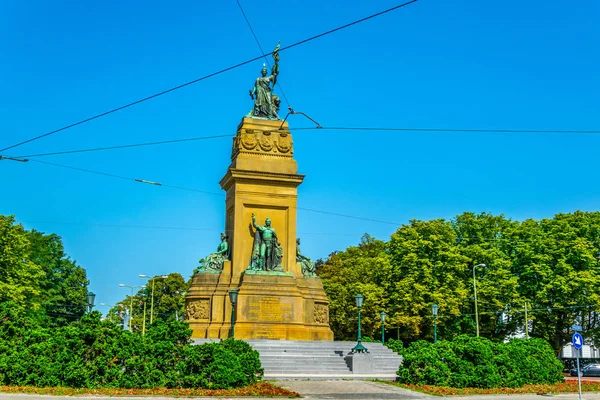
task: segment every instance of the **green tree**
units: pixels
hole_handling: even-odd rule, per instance
[[[41,300],[42,282],[44,278],[44,272],[42,268],[30,259],[30,252],[31,246],[26,233],[22,225],[16,224],[13,216],[0,216],[0,301],[11,300],[24,305],[33,309],[38,309],[41,304]]]
[[[51,323],[61,325],[79,318],[85,313],[87,304],[87,288],[89,283],[85,270],[68,257],[65,253],[61,237],[55,234],[45,234],[35,230],[25,232],[30,244],[30,254],[29,259],[43,269],[45,275],[40,281],[40,297],[43,308],[50,318]]]
[[[327,260],[319,263],[319,272],[330,301],[330,321],[337,339],[353,339],[356,334],[356,309],[353,296],[359,292],[365,296],[363,328],[366,335],[376,337],[380,328],[378,313],[384,310],[388,316],[386,326],[406,342],[433,338],[432,303],[439,305],[438,338],[450,339],[464,333],[475,334],[473,272],[476,280],[480,334],[497,342],[516,334],[524,334],[526,306],[529,311],[529,335],[549,341],[556,352],[567,342],[571,334],[569,328],[574,321],[584,326],[587,337],[600,341],[600,319],[597,314],[600,307],[600,212],[578,212],[558,215],[551,219],[512,221],[501,215],[464,213],[451,220],[412,221],[402,226],[385,242],[364,236],[360,244],[330,255]]]
[[[469,267],[465,279],[470,281],[470,299],[463,309],[464,313],[474,314],[473,273],[474,271],[477,288],[480,334],[491,339],[502,340],[509,334],[514,332],[518,325],[518,320],[512,317],[513,311],[522,312],[524,302],[517,291],[518,283],[518,275],[513,271],[510,253],[505,245],[506,241],[505,235],[511,233],[519,224],[506,218],[502,215],[496,216],[486,213],[477,214],[468,212],[456,217],[452,222],[453,228],[457,235],[457,241],[458,251],[469,259],[468,263]],[[483,263],[485,267],[474,267]]]
[[[165,279],[158,276],[153,277],[154,283],[154,320],[172,321],[178,318],[182,319],[184,314],[185,300],[185,295],[189,288],[191,281],[186,282],[180,273],[171,273]],[[138,332],[142,331],[144,319],[144,304],[146,304],[146,329],[148,329],[150,323],[150,319],[152,294],[152,282],[149,280],[145,288],[140,289],[132,298],[129,294],[121,301],[111,308],[108,314],[108,318],[115,323],[119,324],[123,323],[123,316],[126,309],[129,310],[131,303],[133,306],[133,317],[131,321],[133,331]]]
[[[600,305],[600,263],[597,257],[600,247],[600,212],[587,213],[578,211],[572,214],[558,214],[552,219],[544,219],[540,221],[526,220],[511,234],[513,268],[519,279],[519,293],[532,309],[529,315],[532,321],[531,336],[548,340],[556,352],[569,340],[572,333],[568,328],[576,321],[581,322],[592,336],[598,337],[598,322],[595,315]]]
[[[357,325],[357,309],[354,297],[359,292],[365,299],[361,314],[363,334],[367,336],[375,336],[380,334],[381,325],[379,313],[388,308],[391,281],[388,279],[390,266],[390,260],[385,251],[385,243],[366,234],[362,237],[361,242],[357,247],[350,247],[346,251],[333,253],[326,262],[320,265],[319,273],[330,302],[330,322],[336,340],[351,340],[356,339]]]
[[[463,330],[470,320],[461,320],[460,315],[470,308],[471,286],[466,278],[469,274],[471,260],[460,252],[457,244],[457,235],[450,222],[442,219],[428,221],[412,221],[395,232],[387,244],[387,250],[391,258],[393,267],[389,279],[393,284],[390,326],[397,326],[400,331],[400,339],[412,340],[419,338],[433,338],[433,317],[431,308],[434,302],[439,306],[438,329],[440,337],[452,335],[455,330]]]

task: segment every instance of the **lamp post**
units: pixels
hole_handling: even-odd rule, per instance
[[[87,295],[87,311],[89,314],[94,306],[95,295],[96,296],[93,292],[88,292]]]
[[[119,286],[122,287],[126,287],[131,289],[130,304],[129,326],[129,330],[132,331],[133,308],[133,292],[134,288],[144,288],[145,286],[146,285],[140,286],[131,286],[120,283]],[[144,318],[145,320],[145,315]]]
[[[477,267],[488,267],[484,264],[478,264],[473,267],[473,275],[474,295],[475,310],[476,326],[476,334],[478,338],[479,336],[479,331],[478,312],[477,295],[477,291],[476,280],[475,271]]]
[[[362,340],[361,329],[361,309],[363,302],[364,298],[361,294],[357,294],[356,296],[355,294],[355,300],[358,310],[358,328],[357,343],[353,349],[352,348],[352,353],[363,353],[368,352],[368,349],[363,346],[361,340]]]
[[[235,337],[234,333],[235,319],[235,309],[238,297],[238,291],[237,289],[233,289],[229,291],[229,295],[232,307],[231,316],[231,338]]]
[[[382,311],[381,313],[380,311],[380,316],[382,324],[382,345],[384,344],[385,340],[385,325],[386,313]]]
[[[432,311],[434,319],[434,344],[437,343],[437,320],[438,306],[435,302],[432,306]]]
[[[157,278],[161,278],[164,279],[169,277],[166,275],[151,277],[145,274],[139,274],[139,277],[142,278],[150,279],[152,281],[151,298],[151,302],[150,321],[150,325],[152,325],[154,312],[153,313],[154,303],[154,283]]]
[[[142,332],[142,336],[146,335],[145,334],[146,318],[146,312],[147,302],[148,301],[144,300],[143,307],[143,321]],[[145,297],[147,297],[147,288],[145,291]]]

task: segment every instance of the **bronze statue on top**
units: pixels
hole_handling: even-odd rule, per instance
[[[274,64],[271,69],[271,75],[267,76],[268,71],[264,63],[263,66],[260,77],[256,79],[254,87],[250,92],[250,96],[254,101],[254,105],[253,110],[248,113],[246,117],[267,119],[274,120],[280,120],[278,113],[280,105],[280,100],[278,96],[273,93],[277,80],[279,68],[278,62],[279,60],[279,51],[280,45],[278,44],[273,53]]]
[[[253,243],[251,260],[248,269],[252,270],[267,271],[283,271],[282,265],[283,251],[280,245],[275,231],[271,226],[271,222],[270,218],[266,218],[264,227],[256,224],[255,214],[252,214],[252,225],[256,230]]]

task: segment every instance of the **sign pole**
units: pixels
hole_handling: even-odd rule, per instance
[[[581,375],[582,373],[580,367],[580,362],[579,360],[580,356],[580,352],[584,344],[584,340],[582,336],[579,332],[582,329],[578,326],[572,326],[572,328],[575,332],[572,337],[572,342],[574,347],[576,351],[577,373],[578,379],[578,386],[579,400],[582,400],[581,383]]]
[[[581,378],[581,374],[579,357],[580,349],[576,349],[576,354],[578,378],[578,384],[579,400],[582,400]]]

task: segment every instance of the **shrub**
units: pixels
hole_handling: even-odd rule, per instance
[[[399,380],[403,383],[410,384],[443,386],[459,388],[471,387],[475,388],[520,387],[526,384],[552,384],[562,381],[562,365],[547,342],[540,339],[514,339],[507,343],[495,343],[487,339],[467,336],[459,336],[453,341],[441,341],[435,344],[423,341],[414,342],[407,348],[402,350],[403,362],[398,371]]]
[[[261,379],[264,373],[261,364],[258,351],[254,350],[247,342],[240,340],[236,340],[229,338],[222,342],[223,346],[236,354],[239,359],[248,384],[254,383]]]
[[[385,343],[385,345],[396,353],[401,355],[404,348],[402,340],[390,339]]]
[[[179,321],[164,322],[160,320],[150,326],[146,335],[142,336],[124,330],[108,321],[100,321],[100,314],[95,312],[85,316],[80,320],[67,326],[52,328],[39,327],[13,304],[0,304],[0,385],[87,388],[191,388],[226,389],[247,386],[260,379],[263,372],[258,355],[246,342],[230,339],[217,343],[192,345],[190,338],[191,332],[187,324]]]

